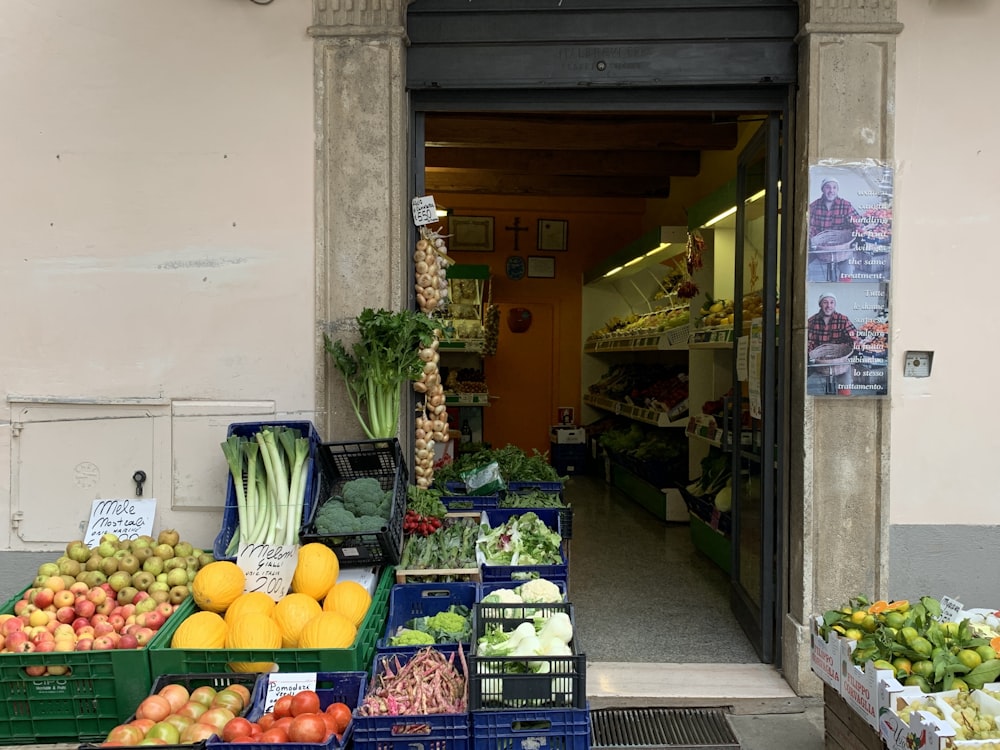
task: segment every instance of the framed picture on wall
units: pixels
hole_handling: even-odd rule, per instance
[[[463,251],[492,252],[494,248],[494,217],[452,216],[449,219],[449,233],[452,235],[448,244],[449,250]]]
[[[568,221],[564,220],[550,219],[538,219],[538,249],[545,251],[567,251],[567,246]]]
[[[555,274],[555,258],[546,256],[529,256],[527,260],[527,277],[532,278],[554,278]]]

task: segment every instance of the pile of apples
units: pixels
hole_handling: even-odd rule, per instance
[[[71,542],[57,561],[40,565],[33,583],[14,604],[13,613],[0,614],[0,653],[59,652],[143,648],[189,594],[188,584],[201,566],[211,561],[211,556],[180,541],[176,531],[164,530],[157,539],[146,537],[128,541],[107,534],[93,550],[80,541]],[[64,675],[70,670],[67,665],[28,665],[24,670],[29,676]],[[163,566],[175,560],[173,564],[164,571]]]
[[[327,743],[332,735],[340,742],[351,720],[351,707],[336,701],[321,711],[321,699],[314,690],[305,690],[279,698],[271,711],[252,721],[242,715],[249,708],[250,692],[244,685],[234,684],[218,690],[210,686],[199,686],[190,691],[182,685],[172,682],[142,701],[131,721],[114,727],[108,734],[102,746],[153,744],[194,744],[215,735],[228,743],[280,744],[289,742],[307,744]]]

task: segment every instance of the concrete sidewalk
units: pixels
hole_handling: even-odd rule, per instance
[[[803,711],[796,713],[740,715],[730,715],[726,718],[740,742],[741,750],[776,750],[776,748],[786,748],[790,750],[823,750],[825,745],[823,719],[823,703],[821,698],[804,699]]]

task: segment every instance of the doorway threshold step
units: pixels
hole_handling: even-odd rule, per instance
[[[776,668],[764,664],[591,662],[587,666],[587,685],[588,699],[592,708],[640,706],[647,707],[726,707],[731,714],[797,713],[805,710],[804,700],[793,691]]]
[[[655,748],[678,750],[739,750],[740,744],[729,725],[723,710],[719,708],[607,708],[591,710],[591,749],[624,750]]]

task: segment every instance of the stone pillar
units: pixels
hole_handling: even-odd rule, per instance
[[[888,399],[824,399],[805,396],[805,331],[808,306],[803,299],[806,286],[808,166],[822,159],[875,159],[893,163],[895,42],[903,27],[896,20],[896,0],[800,0],[800,87],[796,111],[794,269],[793,298],[788,308],[793,323],[789,456],[791,471],[787,518],[790,543],[786,617],[783,626],[782,656],[786,679],[799,694],[821,694],[821,683],[809,670],[809,618],[860,593],[884,596],[887,578],[889,405]]]
[[[328,439],[350,439],[363,436],[341,380],[324,350],[322,333],[350,340],[357,314],[364,308],[401,309],[408,286],[402,281],[410,195],[403,193],[408,182],[407,139],[409,116],[405,86],[404,63],[406,0],[314,0],[313,23],[308,32],[314,39],[315,112],[316,334],[317,346],[316,407],[321,433]]]

